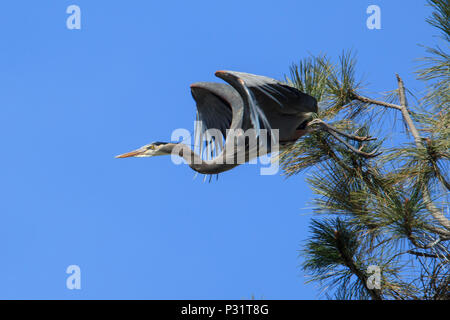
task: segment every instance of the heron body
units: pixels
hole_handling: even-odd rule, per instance
[[[197,153],[187,145],[180,143],[169,143],[159,142],[146,145],[134,151],[117,156],[118,158],[131,157],[149,157],[159,155],[169,155],[174,153],[184,158],[192,169],[203,174],[217,174],[231,169],[240,164],[236,160],[236,152],[227,152],[227,148],[234,148],[235,136],[231,137],[230,132],[247,132],[250,128],[257,139],[261,139],[259,133],[264,129],[268,131],[277,129],[281,148],[294,142],[306,133],[305,127],[307,123],[318,110],[316,99],[290,86],[268,77],[233,71],[218,71],[214,74],[228,83],[198,82],[191,85],[191,92],[197,107],[197,118],[195,132],[195,145],[199,147]],[[245,158],[244,162],[251,160],[251,147],[246,143]],[[258,156],[271,151],[270,147],[261,152],[258,148]],[[214,137],[210,135],[211,128],[217,133]]]

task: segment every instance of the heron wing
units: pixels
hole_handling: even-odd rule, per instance
[[[295,88],[271,78],[247,73],[232,71],[217,71],[216,76],[223,79],[235,88],[242,97],[246,110],[246,112],[254,128],[258,130],[263,127],[270,130],[270,116],[271,112],[276,112],[286,114],[295,114],[313,112],[317,112],[317,103],[314,98],[302,92]]]
[[[196,102],[197,110],[195,127],[194,132],[195,140],[194,144],[199,153],[202,157],[206,156],[206,159],[212,159],[222,151],[224,141],[226,137],[226,130],[231,127],[233,116],[237,111],[236,109],[241,99],[235,89],[226,84],[209,82],[199,82],[191,85],[191,93]]]

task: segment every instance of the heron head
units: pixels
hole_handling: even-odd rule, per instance
[[[162,155],[166,155],[170,154],[170,151],[165,148],[169,143],[161,142],[154,142],[149,144],[145,145],[140,148],[133,151],[116,156],[116,158],[138,157],[150,157]]]

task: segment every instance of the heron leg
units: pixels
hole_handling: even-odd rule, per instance
[[[320,119],[315,119],[308,123],[307,127],[311,128],[313,126],[318,125],[318,129],[326,131],[331,135],[337,140],[343,144],[349,149],[355,153],[364,157],[369,158],[375,157],[381,154],[374,151],[370,153],[365,152],[361,151],[362,147],[357,149],[348,143],[343,139],[339,135],[349,138],[349,139],[361,142],[365,141],[376,140],[376,139],[369,136],[365,137],[362,137],[354,135],[348,134],[339,130],[338,130]]]
[[[378,138],[374,138],[370,136],[359,136],[346,133],[337,129],[320,119],[315,119],[309,123],[308,122],[308,126],[318,124],[323,127],[325,127],[327,131],[332,131],[340,135],[352,140],[361,142],[368,141],[376,140]]]

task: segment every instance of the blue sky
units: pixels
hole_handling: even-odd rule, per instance
[[[315,285],[304,283],[306,279],[299,267],[298,251],[307,236],[311,216],[308,203],[313,195],[305,182],[306,172],[287,180],[280,175],[260,176],[258,165],[244,165],[221,175],[217,182],[205,183],[186,166],[175,166],[168,157],[132,159],[114,159],[116,155],[156,140],[169,142],[172,129],[193,127],[195,104],[190,95],[189,84],[199,81],[215,81],[214,72],[221,69],[244,71],[282,79],[291,64],[308,55],[322,53],[335,57],[344,49],[355,49],[358,54],[358,71],[366,80],[370,92],[390,90],[395,87],[395,73],[399,73],[410,88],[419,90],[423,87],[414,77],[414,59],[424,54],[418,44],[432,44],[435,31],[423,21],[431,13],[423,1],[352,0],[344,1],[99,1],[16,1],[2,2],[0,13],[0,171],[0,298],[21,299],[239,299],[252,297],[270,299],[316,299],[319,292]],[[65,268],[74,264],[81,267],[81,290],[67,290]],[[382,30],[368,30],[366,9],[371,3],[381,7]],[[71,3],[81,7],[81,30],[68,30],[66,9]]]

